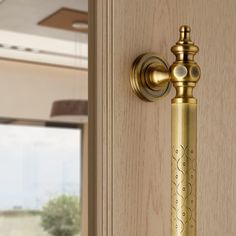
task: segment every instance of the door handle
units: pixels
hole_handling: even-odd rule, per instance
[[[200,78],[200,69],[198,65],[194,60],[195,55],[200,49],[191,40],[190,36],[191,28],[185,25],[180,27],[180,37],[176,44],[171,49],[172,53],[177,57],[175,61],[170,67],[165,59],[154,53],[149,53],[143,54],[136,58],[132,66],[130,76],[131,87],[138,97],[146,101],[155,101],[169,92],[172,84],[176,91],[176,95],[171,101],[171,148],[172,152],[171,163],[171,220],[172,236],[196,236],[196,214],[197,180],[197,100],[193,95],[193,89]]]

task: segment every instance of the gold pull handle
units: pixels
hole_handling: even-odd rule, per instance
[[[159,98],[167,94],[170,90],[171,84],[173,85],[176,91],[176,96],[172,99],[171,110],[171,133],[172,159],[171,157],[172,185],[171,189],[172,199],[171,209],[172,215],[172,236],[196,236],[196,171],[197,131],[197,100],[193,96],[193,89],[200,78],[200,68],[194,60],[195,55],[199,49],[191,40],[190,35],[191,30],[189,26],[180,26],[180,37],[176,44],[170,49],[176,57],[176,61],[169,67],[168,63],[161,57],[154,53],[147,53],[139,56],[134,62],[132,66],[130,78],[131,85],[135,93],[142,99],[146,101],[155,101]]]

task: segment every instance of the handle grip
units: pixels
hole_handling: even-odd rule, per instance
[[[171,177],[172,181],[171,194],[172,192],[172,235],[177,236],[196,236],[196,188],[197,184],[196,182],[197,152],[196,154],[197,146],[197,103],[172,103],[171,108],[171,131],[172,135],[171,139],[172,147],[172,157],[171,161],[172,175]]]

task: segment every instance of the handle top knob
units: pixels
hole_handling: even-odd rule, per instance
[[[191,32],[191,27],[187,25],[184,25],[180,26],[180,27],[179,31],[182,32]]]
[[[181,44],[185,43],[189,44],[193,44],[193,42],[191,40],[190,35],[191,29],[190,27],[186,25],[182,25],[179,30],[180,34],[180,38],[178,42],[176,43]]]
[[[186,25],[182,25],[179,30],[180,34],[180,38],[179,39],[174,46],[172,46],[171,50],[176,57],[177,61],[190,61],[194,60],[194,56],[199,50],[198,46],[195,45],[191,39],[190,35],[191,29],[190,27]]]

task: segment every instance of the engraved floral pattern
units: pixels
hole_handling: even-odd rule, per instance
[[[180,236],[188,236],[195,235],[196,227],[196,173],[196,154],[194,150],[188,146],[180,145],[176,147],[174,145],[172,148],[172,211],[172,235]]]

